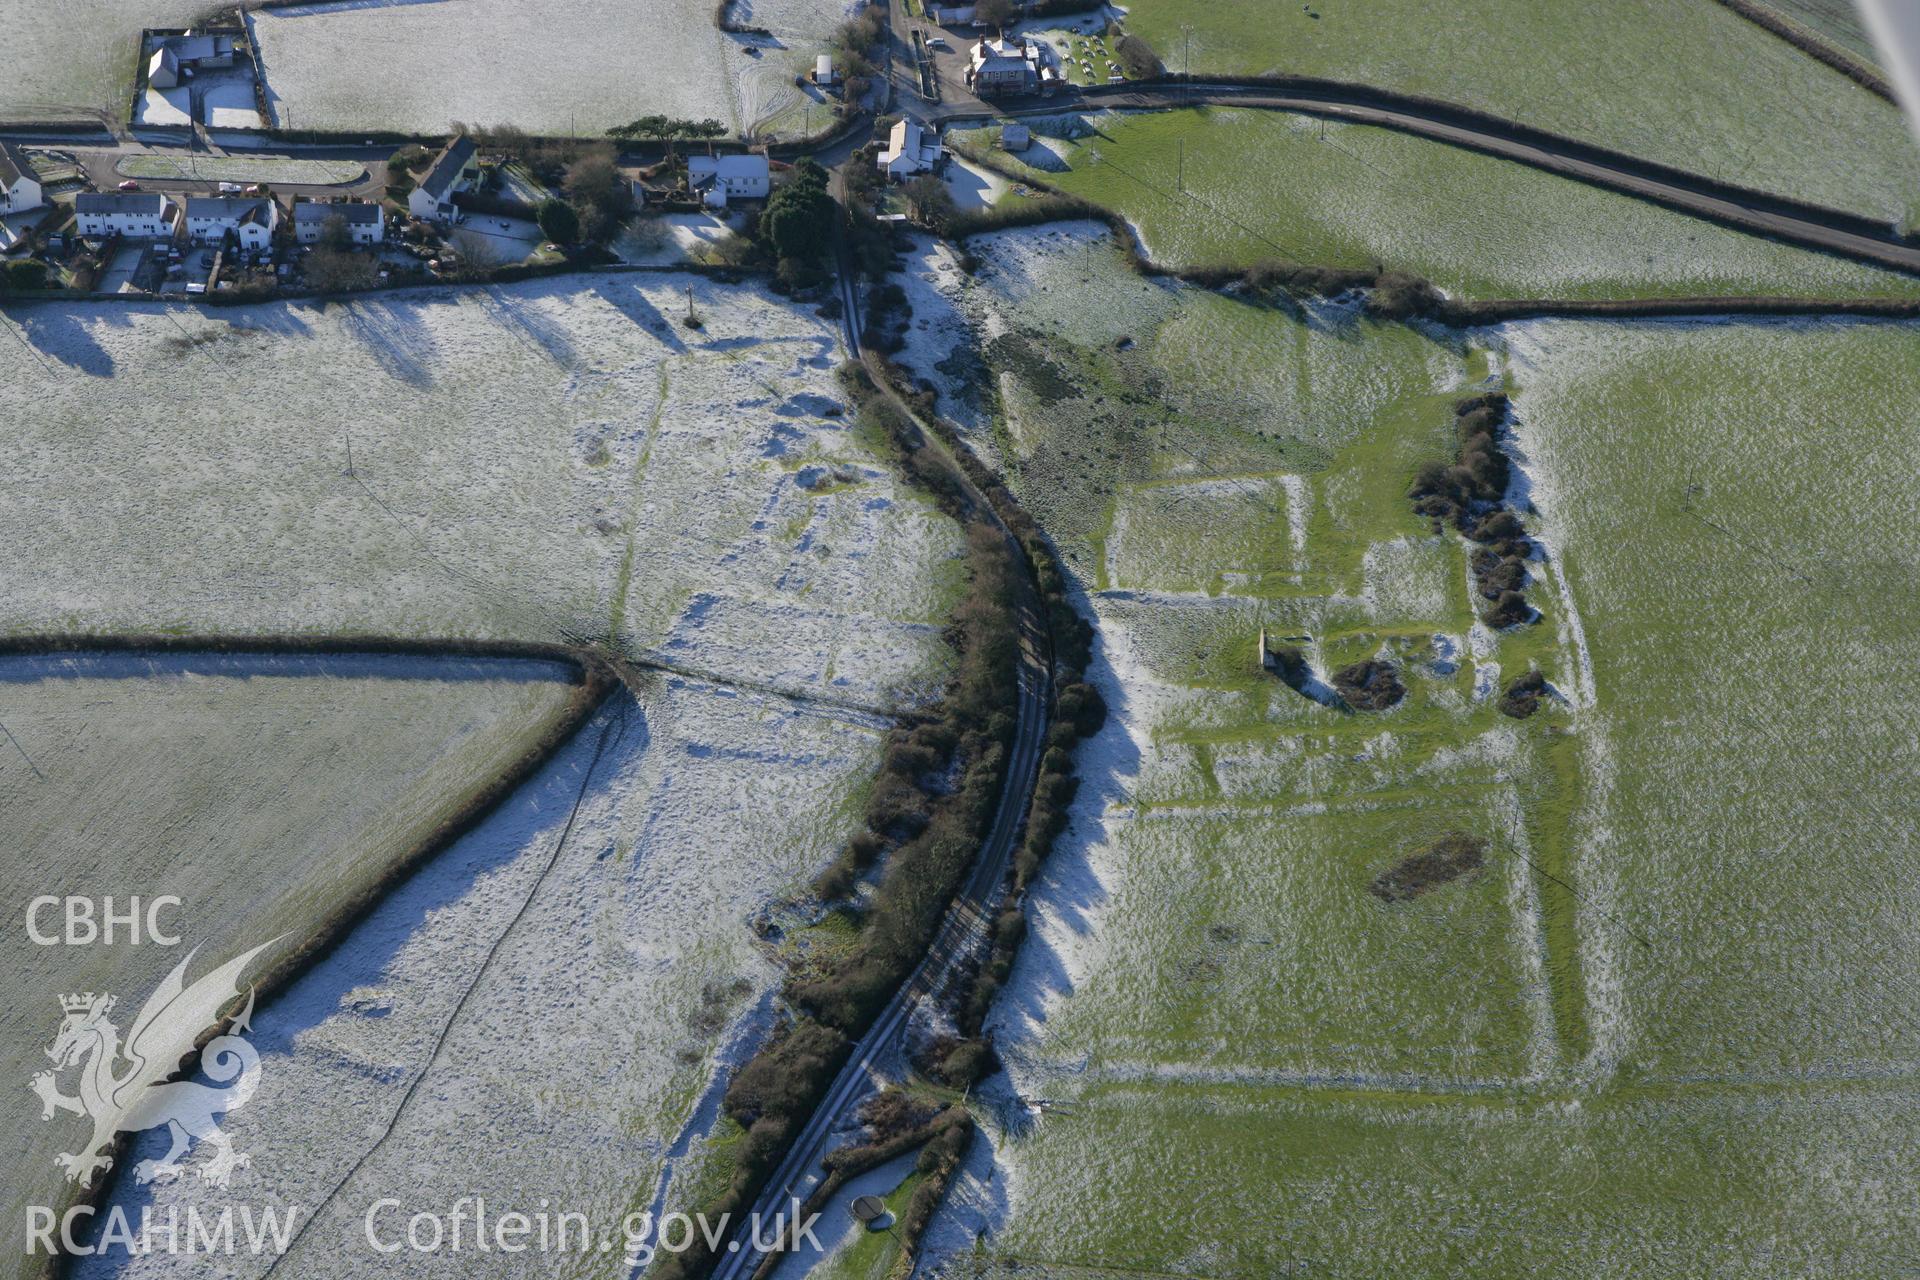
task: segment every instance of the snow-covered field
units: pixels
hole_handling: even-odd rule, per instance
[[[231,130],[256,130],[266,127],[258,108],[251,79],[242,82],[230,81],[206,88],[204,96],[205,123],[212,128]]]
[[[748,917],[765,901],[820,869],[857,819],[856,797],[878,763],[879,721],[671,677],[633,697],[622,693],[504,808],[395,893],[332,955],[254,1017],[263,1064],[259,1093],[226,1126],[251,1163],[224,1193],[192,1179],[119,1190],[126,1206],[298,1205],[311,1223],[287,1259],[301,1276],[471,1276],[473,1251],[383,1256],[369,1249],[364,1224],[371,1208],[382,1237],[402,1236],[414,1211],[450,1213],[462,1196],[484,1196],[491,1213],[584,1212],[596,1228],[588,1253],[530,1252],[512,1260],[507,1275],[627,1276],[621,1218],[651,1204],[662,1165],[727,1048],[740,1016],[756,1007],[778,978],[754,945]],[[203,1275],[206,1260],[154,1257],[80,1267],[80,1275]],[[261,1275],[267,1259],[221,1260],[221,1275]]]
[[[605,274],[487,289],[410,291],[338,304],[289,303],[215,311],[156,306],[34,305],[9,311],[0,362],[0,417],[9,423],[10,461],[0,523],[16,573],[0,618],[13,632],[154,630],[298,634],[377,633],[597,640],[735,678],[877,706],[929,692],[946,666],[940,631],[961,575],[958,531],[851,430],[832,370],[841,356],[832,324],[752,288],[637,274]],[[690,296],[703,327],[684,326]]]
[[[202,0],[65,0],[55,5],[33,0],[0,0],[0,28],[5,34],[7,73],[0,77],[0,121],[126,119],[142,28],[182,26],[208,9]]]
[[[136,123],[159,127],[185,127],[193,124],[191,90],[184,88],[165,90],[150,87],[144,91],[136,115]]]
[[[802,101],[793,76],[810,66],[847,7],[841,0],[744,0],[733,7],[736,22],[773,31],[773,38],[728,35],[715,26],[713,5],[703,0],[657,0],[613,6],[596,0],[561,0],[531,9],[512,0],[468,0],[464,3],[326,3],[259,11],[247,15],[266,70],[269,102],[278,123],[325,129],[377,128],[439,133],[455,120],[475,125],[515,125],[536,132],[597,136],[610,126],[650,114],[719,119],[737,131],[753,129]]]
[[[89,990],[118,996],[122,1031],[164,973],[197,947],[201,972],[277,937],[253,974],[298,949],[321,923],[369,888],[549,728],[573,691],[567,669],[544,663],[364,658],[82,656],[71,661],[0,658],[0,717],[7,739],[0,765],[0,828],[7,832],[8,856],[0,862],[0,895],[11,923],[0,946],[10,989],[0,1021],[7,1075],[22,1091],[8,1118],[4,1213],[20,1224],[27,1204],[55,1205],[66,1192],[53,1156],[80,1148],[89,1126],[69,1115],[45,1122],[24,1088],[61,1023],[56,995]],[[123,925],[113,945],[40,946],[26,932],[28,905],[35,897],[112,896],[123,914],[130,899],[181,898],[156,919],[181,945],[129,942]],[[61,933],[60,910],[43,911],[36,923],[43,933]],[[6,1275],[32,1270],[32,1260],[17,1252]]]

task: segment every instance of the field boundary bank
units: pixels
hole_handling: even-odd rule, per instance
[[[1898,106],[1890,84],[1875,66],[1803,24],[1757,0],[1716,0],[1720,4],[1802,52],[1843,75],[1864,89]]]
[[[83,636],[0,637],[0,656],[24,657],[84,652],[133,653],[301,654],[331,656],[354,654],[430,657],[532,658],[566,664],[578,674],[567,704],[547,727],[513,762],[479,785],[467,800],[351,899],[342,903],[252,984],[258,1000],[271,1000],[329,955],[395,889],[478,826],[569,743],[622,683],[611,665],[595,652],[561,645],[467,640],[431,641],[400,638],[320,639],[310,642],[277,637]],[[68,1192],[56,1212],[79,1206],[100,1207],[119,1183],[132,1137],[118,1133],[108,1150],[113,1163],[93,1184]],[[230,1017],[204,1032],[167,1080],[183,1080],[198,1070],[201,1050],[230,1025]],[[60,1251],[43,1262],[40,1274],[48,1280],[64,1280],[73,1259]]]
[[[1756,296],[1709,296],[1608,300],[1506,299],[1451,303],[1444,322],[1454,327],[1471,327],[1535,318],[1608,319],[1708,318],[1712,317],[1843,318],[1894,320],[1920,320],[1920,299],[1845,299]]]

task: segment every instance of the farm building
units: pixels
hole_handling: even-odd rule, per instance
[[[479,175],[475,144],[469,136],[461,135],[453,139],[434,158],[425,174],[408,197],[408,209],[416,217],[425,220],[443,220],[451,217],[455,210],[453,196],[472,187]]]
[[[825,53],[818,55],[813,78],[815,83],[823,88],[835,84],[835,73],[833,67],[831,55]]]
[[[1028,125],[1017,123],[1010,123],[1001,130],[1000,147],[1009,152],[1018,152],[1026,150],[1031,144],[1031,133]]]
[[[163,37],[148,59],[148,85],[153,88],[166,89],[175,88],[198,71],[205,69],[226,69],[235,66],[235,51],[231,36],[207,34],[189,35]]]
[[[701,195],[708,207],[725,208],[731,199],[758,199],[767,197],[771,188],[769,160],[763,155],[692,156],[688,160],[689,190]]]
[[[11,143],[0,141],[0,214],[18,213],[40,207],[44,202],[42,189],[24,153]]]
[[[383,243],[385,225],[379,205],[356,201],[322,202],[324,201],[298,201],[293,207],[293,221],[296,240],[303,244],[314,244],[321,240],[329,223],[338,218],[351,242],[360,245]]]
[[[933,171],[943,150],[936,135],[931,134],[917,121],[903,119],[895,124],[889,135],[889,145],[877,158],[877,166],[891,179],[904,180],[918,174]]]
[[[100,238],[112,235],[139,238],[167,238],[173,235],[179,221],[179,207],[166,197],[156,193],[83,193],[76,197],[75,208],[78,234],[84,237]]]
[[[243,250],[256,253],[268,249],[280,219],[277,205],[270,197],[189,197],[186,202],[186,225],[190,239],[197,243],[218,244],[231,234]]]

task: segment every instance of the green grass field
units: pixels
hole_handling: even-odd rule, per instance
[[[1906,942],[1920,900],[1904,871],[1915,851],[1905,761],[1920,689],[1909,655],[1920,630],[1920,600],[1906,585],[1920,518],[1910,487],[1920,454],[1908,426],[1920,406],[1912,372],[1920,355],[1920,329],[1908,324],[1523,325],[1511,337],[1525,451],[1534,459],[1540,506],[1567,549],[1564,570],[1585,622],[1599,697],[1588,754],[1599,789],[1578,817],[1580,882],[1618,916],[1618,925],[1587,921],[1586,950],[1605,959],[1599,988],[1609,1053],[1623,1071],[1672,1081],[1712,1076],[1759,1080],[1899,1075],[1920,1057],[1920,1025],[1911,1014],[1915,979]]]
[[[987,1276],[1416,1276],[1890,1275],[1915,1224],[1920,1127],[1906,1094],[1920,1040],[1903,943],[1914,915],[1900,742],[1920,703],[1907,654],[1920,620],[1898,587],[1920,515],[1907,493],[1919,326],[1522,324],[1457,343],[1319,308],[1299,316],[1127,277],[1114,259],[1033,230],[986,239],[956,303],[1000,335],[997,448],[1091,594],[1119,721],[1089,751],[1077,825],[1033,901],[1034,931],[994,1019],[1017,1092],[1059,1105],[995,1145],[1005,1199],[978,1267]],[[1446,451],[1454,398],[1490,380],[1518,391],[1516,447],[1550,557],[1534,569],[1538,625],[1498,635],[1472,623],[1461,541],[1413,517],[1404,491],[1415,466]],[[1295,694],[1253,666],[1259,627],[1304,645],[1317,673],[1381,654],[1398,661],[1410,693],[1387,713],[1342,713]],[[1450,829],[1486,838],[1486,865],[1409,903],[1383,904],[1367,888],[1381,870]],[[1530,720],[1503,717],[1484,696],[1536,664],[1558,694]]]
[[[1603,5],[1571,0],[1474,0],[1439,10],[1421,0],[1342,0],[1278,6],[1258,0],[1141,0],[1127,15],[1128,29],[1150,41],[1171,70],[1182,71],[1189,56],[1195,72],[1306,74],[1367,83],[1457,102],[1741,184],[1889,219],[1920,210],[1920,161],[1894,107],[1712,0],[1623,0]]]
[[[1071,170],[1033,175],[1125,215],[1156,259],[1178,265],[1246,264],[1267,258],[1355,268],[1381,264],[1428,278],[1450,292],[1464,296],[1601,298],[1736,294],[1914,296],[1920,289],[1915,278],[1757,237],[1535,169],[1388,130],[1268,111],[1205,108],[1193,111],[1095,115],[1077,138],[1036,144],[1062,152]]]

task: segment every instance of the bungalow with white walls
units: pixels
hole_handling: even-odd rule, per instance
[[[937,135],[928,131],[917,121],[903,119],[895,124],[889,135],[889,146],[877,156],[877,166],[892,180],[903,181],[917,174],[929,172],[936,168],[943,151]]]
[[[454,138],[435,156],[428,169],[408,197],[409,212],[415,217],[426,221],[447,220],[455,214],[454,195],[472,189],[480,174],[475,144],[469,136],[461,135]]]
[[[234,41],[230,36],[217,34],[163,36],[149,57],[147,82],[150,88],[165,89],[175,88],[201,70],[230,69],[236,65]]]

